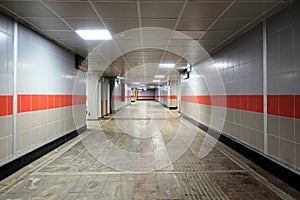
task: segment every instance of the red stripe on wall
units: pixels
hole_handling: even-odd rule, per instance
[[[249,111],[254,112],[263,113],[263,95],[217,95],[207,96],[182,96],[181,99],[182,101],[187,102],[214,106],[218,106],[235,109]],[[300,95],[268,95],[268,114],[273,115],[295,118],[300,119]],[[224,104],[226,99],[226,105]]]
[[[300,119],[300,95],[295,95],[295,118]]]
[[[13,111],[13,97],[10,95],[4,95],[0,96],[0,116],[5,116],[12,115]]]
[[[163,98],[170,99],[174,100],[178,98],[177,97],[176,95],[170,95],[168,96],[157,96],[157,98]]]
[[[263,95],[229,95],[225,96],[219,95],[215,95],[213,96],[182,96],[181,99],[182,101],[200,104],[218,106],[236,109],[262,113],[263,111]],[[18,95],[18,113],[64,107],[68,106],[85,104],[86,100],[86,95],[30,95],[24,94],[22,95]],[[268,114],[273,115],[295,118],[300,119],[300,95],[268,95]],[[13,109],[13,97],[10,95],[2,95],[0,98],[0,116],[12,115]],[[170,96],[160,96],[159,98],[177,99],[177,95],[172,95]],[[119,96],[114,96],[113,100],[120,99],[122,98]],[[224,98],[226,98],[226,106],[225,104]]]
[[[18,113],[34,111],[50,109],[78,105],[85,104],[86,102],[86,95],[39,95],[33,94],[35,95],[29,94],[20,94],[22,95],[18,95]]]
[[[112,96],[111,99],[114,100],[121,100],[121,96]],[[130,96],[125,96],[125,99],[130,99],[132,97]]]
[[[121,96],[112,96],[112,100],[121,100]]]
[[[243,110],[262,113],[263,111],[263,96],[261,95],[214,95],[210,96],[182,96],[181,99],[183,101],[200,104],[217,106],[235,109]]]
[[[276,115],[281,116],[287,117],[300,119],[300,95],[268,95],[268,114]]]

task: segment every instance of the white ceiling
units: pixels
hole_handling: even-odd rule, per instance
[[[199,57],[199,51],[188,50],[196,41],[208,52],[212,54],[267,17],[271,15],[293,2],[293,0],[198,0],[8,0],[0,0],[0,10],[26,24],[43,35],[75,53],[85,56],[91,53],[89,61],[90,65],[90,71],[97,71],[109,76],[123,75],[134,67],[149,63],[174,62],[179,67],[186,64],[186,60],[181,58],[182,54],[175,55],[173,50],[179,48],[188,51],[186,58],[190,62],[196,62]],[[116,60],[114,56],[101,56],[97,51],[100,42],[82,40],[74,31],[78,29],[109,29],[114,39],[111,44],[120,56]],[[136,28],[157,27],[181,32],[191,38],[187,39],[174,38],[174,34],[170,34],[165,37],[160,34],[153,34],[149,31],[143,32]],[[135,45],[141,48],[129,53],[123,51],[124,45]],[[153,68],[152,73],[160,73],[158,68]],[[160,50],[149,48],[160,46]],[[131,32],[127,30],[137,29],[138,30]],[[106,64],[110,67],[103,68]]]

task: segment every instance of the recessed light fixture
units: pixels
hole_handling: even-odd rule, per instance
[[[153,77],[158,78],[164,78],[166,76],[164,75],[156,75]]]
[[[171,63],[163,63],[159,64],[159,67],[162,68],[174,68],[175,66],[175,64]]]
[[[141,83],[139,82],[133,82],[133,84],[138,85]]]
[[[160,80],[153,80],[154,83],[160,83]]]
[[[76,30],[76,32],[79,36],[85,40],[112,40],[112,37],[109,31],[107,30]]]

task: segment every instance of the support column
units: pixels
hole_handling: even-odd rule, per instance
[[[101,91],[102,89],[102,84],[100,80],[98,83],[98,95],[97,104],[98,110],[97,108],[98,113],[97,111],[98,118],[99,118],[103,117],[101,116],[102,110],[103,109],[101,105],[102,97]]]
[[[267,20],[263,21],[263,105],[264,119],[263,117],[264,123],[264,153],[267,154],[268,152],[268,134],[267,129],[268,131],[267,114],[267,93],[268,95],[267,86],[267,32],[266,21]]]
[[[88,99],[88,108],[87,106],[88,111],[87,115],[87,119],[93,120],[98,119],[98,85],[99,77],[93,74],[88,74],[87,77],[87,85],[88,91],[87,89]]]
[[[110,106],[111,102],[110,104],[111,97],[110,93],[111,95],[110,88],[110,82],[108,82],[107,87],[107,94],[108,108],[107,112],[108,114],[111,113],[111,104]]]

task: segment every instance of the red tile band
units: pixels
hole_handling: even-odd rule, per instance
[[[159,96],[156,98],[162,98],[176,100],[177,98],[177,96],[175,95],[170,95],[166,96]]]
[[[263,113],[263,95],[215,95],[209,96],[182,96],[181,99],[182,101],[187,102],[208,105],[218,106],[235,109],[249,111],[254,112]],[[300,95],[268,95],[268,114],[280,116],[300,119]],[[226,99],[226,105],[224,104]]]
[[[122,99],[121,96],[112,96],[112,98],[110,99],[115,100],[121,100]],[[125,96],[125,99],[130,99],[132,97],[130,96]]]
[[[86,95],[34,95],[28,94],[30,95],[24,94],[20,94],[22,95],[18,95],[18,113],[34,111],[58,108],[77,105],[85,104],[86,102]]]
[[[0,96],[0,116],[5,116],[12,115],[13,111],[13,96],[11,95],[4,95]]]
[[[215,95],[213,96],[182,96],[180,100],[187,102],[208,105],[212,105],[248,111],[255,112],[263,113],[263,95],[229,95],[225,96],[219,95]],[[57,108],[75,105],[86,104],[86,95],[30,95],[22,94],[18,96],[18,113]],[[268,114],[280,116],[300,119],[300,95],[268,95]],[[13,99],[12,95],[2,95],[0,98],[0,116],[5,116],[12,115],[13,109]],[[160,96],[159,98],[177,99],[177,95],[172,95],[170,96]],[[121,99],[121,96],[114,96],[113,100]],[[226,106],[225,103],[224,98],[226,101]]]
[[[268,95],[268,113],[270,114],[287,117],[300,119],[300,95]]]
[[[112,96],[112,100],[121,100],[121,96]]]
[[[137,96],[138,99],[155,99],[155,96]]]

